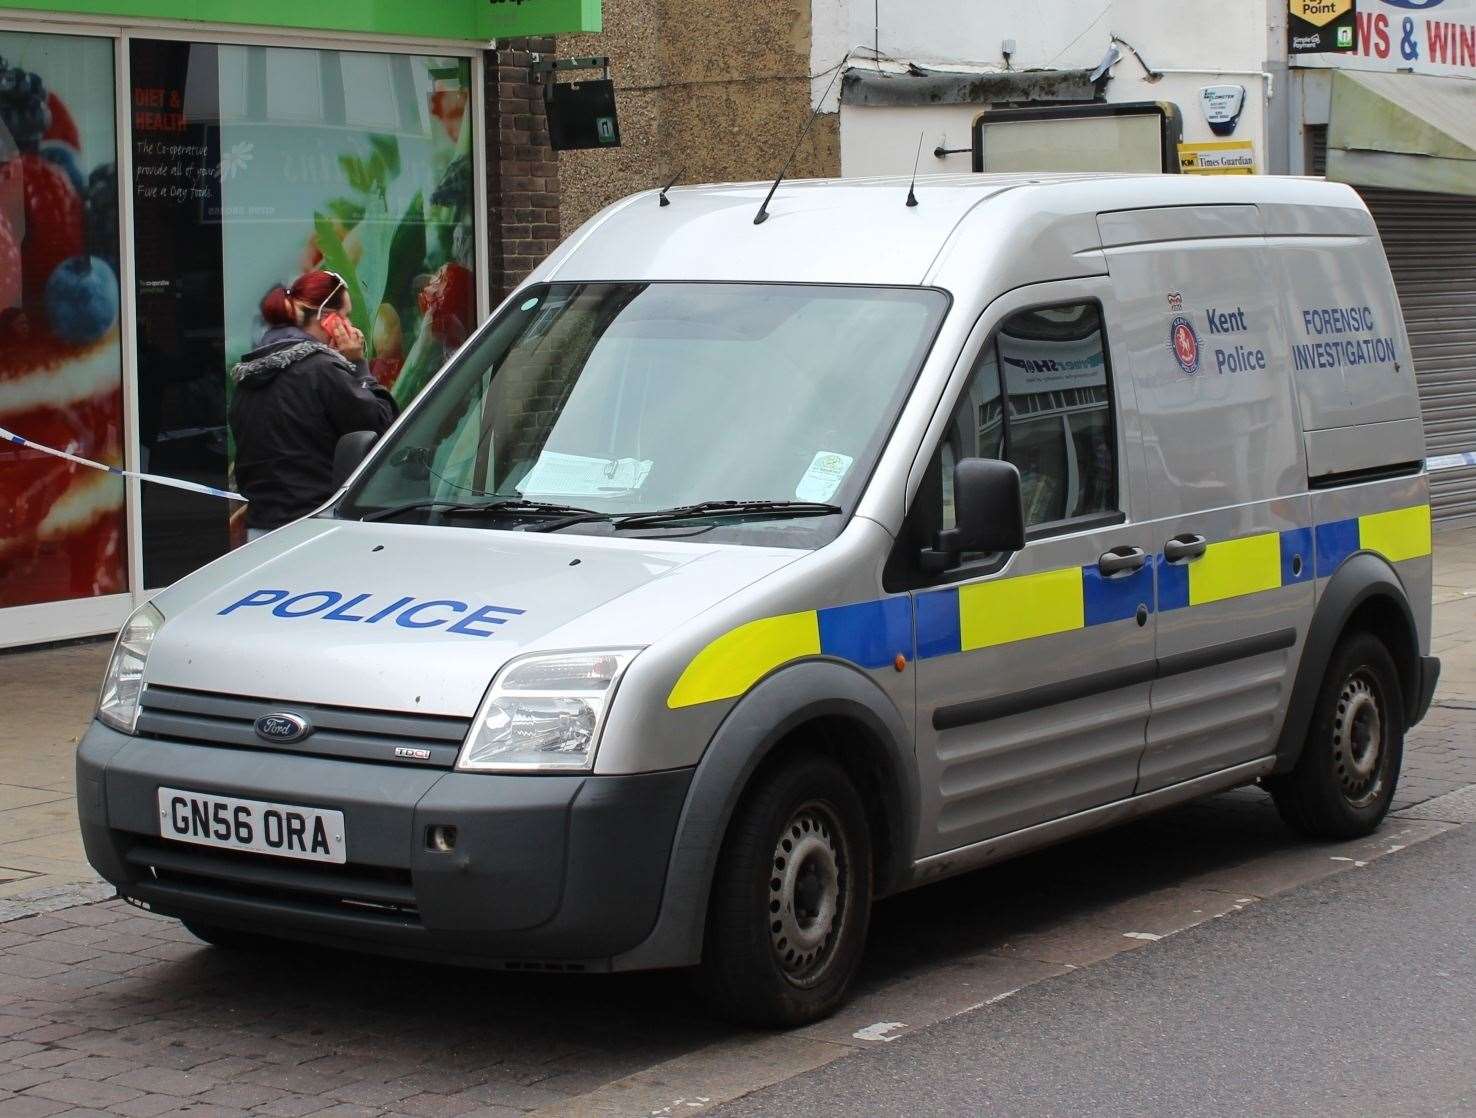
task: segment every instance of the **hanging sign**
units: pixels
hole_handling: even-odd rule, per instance
[[[1288,47],[1291,54],[1338,52],[1348,53],[1356,50],[1358,35],[1355,0],[1289,0]]]
[[[1249,140],[1233,140],[1199,143],[1179,143],[1178,148],[1181,174],[1226,175],[1236,174],[1247,175],[1255,173],[1254,144]]]
[[[1218,85],[1202,88],[1201,93],[1201,105],[1207,122],[1215,135],[1225,136],[1233,133],[1244,105],[1246,90],[1243,85]]]

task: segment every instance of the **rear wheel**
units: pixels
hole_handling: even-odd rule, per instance
[[[1303,753],[1294,771],[1266,782],[1283,819],[1294,829],[1309,837],[1337,839],[1359,838],[1374,831],[1387,813],[1394,794],[1402,760],[1405,712],[1397,670],[1385,644],[1366,632],[1345,637],[1336,649],[1323,683]]]
[[[737,810],[721,853],[710,904],[700,981],[714,1007],[724,1015],[753,1025],[788,1028],[827,1016],[839,1006],[862,958],[872,895],[871,850],[863,803],[845,772],[830,759],[812,756],[782,765],[749,791]]]

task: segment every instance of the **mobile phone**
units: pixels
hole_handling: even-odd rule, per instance
[[[346,324],[345,318],[334,312],[327,312],[320,316],[320,321],[323,329],[331,336],[337,334]]]

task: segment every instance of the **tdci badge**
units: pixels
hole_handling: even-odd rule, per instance
[[[1246,92],[1244,85],[1225,85],[1205,86],[1201,91],[1201,104],[1207,122],[1215,135],[1223,136],[1233,134],[1243,108]]]

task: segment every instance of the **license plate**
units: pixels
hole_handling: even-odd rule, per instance
[[[161,837],[188,843],[307,860],[340,864],[345,863],[344,817],[341,811],[304,807],[228,797],[161,787],[158,792]]]

